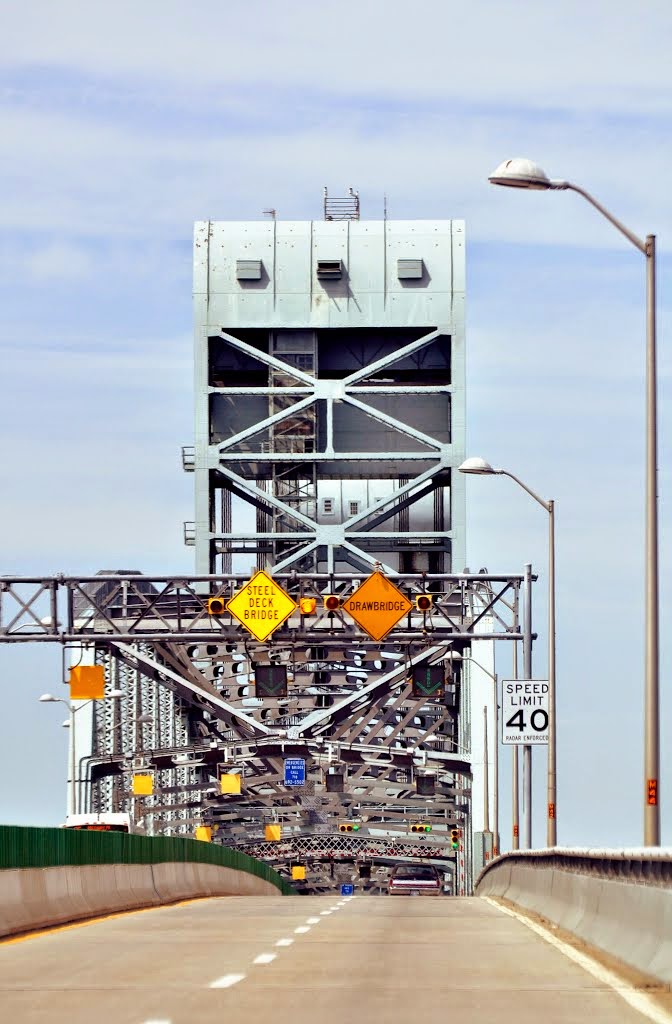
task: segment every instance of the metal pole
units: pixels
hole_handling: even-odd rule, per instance
[[[490,833],[489,812],[489,788],[488,747],[488,727],[487,718],[488,710],[486,705],[483,709],[484,721],[484,734],[483,755],[484,759],[483,772],[484,818],[484,824],[483,829],[484,833]]]
[[[532,618],[531,597],[532,569],[531,564],[527,563],[524,568],[525,573],[524,584],[524,626],[523,649],[523,679],[532,679]],[[525,841],[524,848],[532,849],[532,745],[526,744],[523,748],[523,777],[525,825]]]
[[[519,850],[519,768],[518,745],[516,744],[512,748],[512,850]],[[518,641],[513,641],[513,673],[514,679],[518,679]]]
[[[646,240],[646,307],[647,329],[646,362],[646,522],[645,555],[645,648],[644,767],[645,771],[644,814],[644,845],[649,846],[660,846],[659,775],[659,623],[658,540],[657,495],[657,380],[656,357],[656,248],[654,235],[647,235]]]
[[[557,795],[556,772],[556,660],[555,593],[555,518],[554,501],[550,499],[547,503],[549,518],[548,627],[548,664],[549,708],[547,788],[547,847],[557,846]]]
[[[76,771],[75,723],[75,706],[71,701],[69,705],[70,719],[70,775],[71,779],[70,788],[70,798],[69,802],[71,814],[78,814],[78,809],[75,777]]]
[[[494,790],[493,799],[494,834],[493,843],[493,856],[499,856],[499,848],[499,727],[498,704],[498,677],[496,672],[493,677],[494,701],[494,727],[493,776],[493,786]]]

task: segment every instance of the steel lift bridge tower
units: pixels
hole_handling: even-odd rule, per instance
[[[256,644],[243,635],[238,643],[202,645],[192,654],[201,671],[261,724],[286,733],[287,740],[239,745],[244,783],[239,803],[224,799],[208,811],[225,842],[249,843],[251,821],[282,821],[285,858],[331,851],[338,821],[360,821],[366,834],[407,840],[410,820],[428,821],[445,846],[449,825],[468,825],[470,779],[467,714],[460,724],[458,670],[450,655],[464,643],[432,643],[432,620],[415,615],[402,642],[394,633],[378,645],[324,607],[325,595],[347,596],[376,569],[415,592],[446,594],[446,576],[464,565],[465,504],[463,478],[455,469],[465,457],[464,230],[462,221],[361,221],[357,196],[331,201],[325,193],[324,221],[206,222],[196,224],[194,258],[196,433],[194,449],[184,449],[184,468],[195,473],[195,524],[185,524],[185,540],[195,545],[197,574],[251,574],[257,569],[312,578],[317,610],[305,619],[303,643]],[[412,698],[408,669],[413,661],[443,661],[450,684],[442,700]],[[254,696],[255,664],[285,663],[290,681],[287,694],[275,701]],[[284,756],[309,757],[307,785],[291,792],[281,786]],[[362,850],[372,842],[359,835]]]
[[[213,827],[213,839],[265,855],[281,868],[300,858],[314,863],[366,858],[384,864],[402,857],[434,856],[453,871],[457,865],[450,830],[462,829],[457,868],[468,886],[470,846],[484,765],[471,741],[484,701],[462,659],[479,645],[481,661],[492,657],[493,639],[522,640],[518,601],[524,577],[466,571],[464,478],[455,469],[465,459],[464,326],[464,235],[462,221],[361,221],[357,195],[326,200],[324,221],[199,222],[194,241],[195,445],[183,449],[183,466],[195,479],[195,522],[185,524],[185,541],[195,546],[195,576],[152,577],[120,570],[86,578],[1,579],[0,641],[54,640],[71,649],[71,661],[103,663],[107,689],[123,689],[124,701],[94,702],[77,712],[77,742],[71,752],[70,809],[116,811],[131,807],[150,832],[191,832],[196,824]],[[296,603],[297,609],[260,641],[225,608],[258,570],[264,570]],[[409,607],[391,628],[365,628],[344,610],[360,586],[376,571],[398,588]],[[132,799],[131,772],[152,772],[154,794]],[[285,760],[305,759],[305,781],[297,787],[285,785]],[[418,691],[412,676],[432,668],[441,686]],[[281,826],[281,839],[264,843],[265,825]],[[431,834],[411,830],[420,822],[431,826]]]

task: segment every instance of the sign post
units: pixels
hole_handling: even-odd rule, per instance
[[[502,743],[506,745],[523,744],[548,744],[549,718],[549,685],[547,680],[515,679],[502,681]]]

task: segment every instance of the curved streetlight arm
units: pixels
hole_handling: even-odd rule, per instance
[[[643,254],[647,256],[647,242],[642,240],[632,232],[586,190],[579,186],[567,181],[558,181],[552,180],[549,187],[555,190],[571,190],[576,192],[581,195],[592,205],[615,227]]]
[[[494,471],[499,475],[504,475],[512,479],[548,512],[551,512],[551,503],[543,499],[538,495],[519,478],[508,470],[498,469]]]

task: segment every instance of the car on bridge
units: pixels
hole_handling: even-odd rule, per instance
[[[443,886],[443,880],[437,868],[431,865],[421,864],[417,865],[407,864],[397,864],[392,870],[388,882],[388,895],[422,895],[437,896],[442,894]]]

